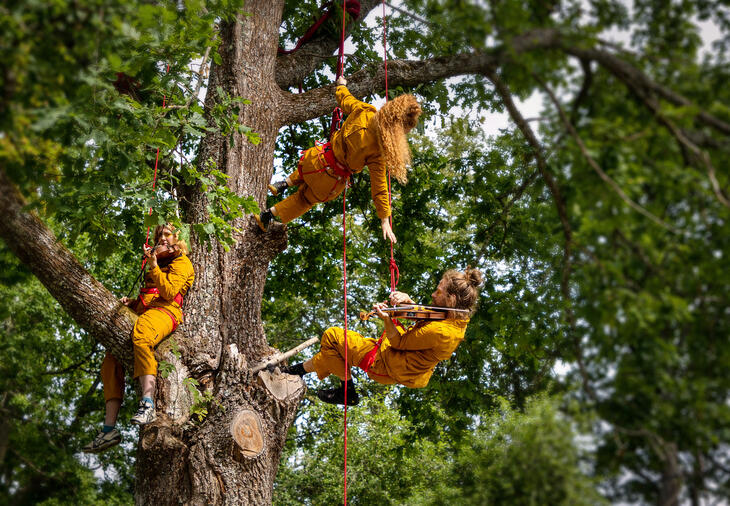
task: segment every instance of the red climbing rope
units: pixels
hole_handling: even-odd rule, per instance
[[[388,86],[388,71],[387,48],[387,19],[385,9],[385,0],[382,1],[383,13],[383,39],[384,61],[385,83],[385,92],[386,104],[389,99]],[[390,260],[389,264],[391,288],[391,292],[395,291],[397,285],[399,281],[399,270],[396,262],[394,258],[394,247],[392,239],[390,242]],[[392,231],[393,226],[392,211],[391,173],[389,169],[388,171],[388,190],[389,204],[391,208],[391,214],[389,217],[389,223]]]
[[[311,25],[300,39],[296,43],[295,47],[289,50],[279,47],[278,50],[278,54],[292,54],[298,50],[313,38],[325,22],[331,18],[334,12],[334,7],[332,1],[322,6],[322,9],[329,7],[326,12]],[[360,2],[357,0],[350,0],[350,5],[345,10],[353,19],[357,19],[360,14]]]
[[[344,392],[344,418],[343,422],[344,442],[344,467],[343,490],[343,505],[347,506],[347,396],[348,388],[347,381],[349,372],[348,353],[348,340],[347,295],[347,273],[346,250],[346,202],[347,182],[343,192],[343,283],[344,317],[345,379]],[[347,0],[343,0],[343,12],[341,36],[339,48],[337,78],[343,74],[344,58],[345,26],[347,6]],[[330,136],[331,138],[336,119],[338,123],[337,127],[341,126],[343,113],[340,108],[336,107],[333,113]]]
[[[157,177],[160,148],[158,147],[156,151],[156,156],[155,160],[153,180],[152,187],[153,193],[156,188],[156,181]],[[146,233],[145,245],[149,247],[149,238],[150,228],[148,225]],[[166,96],[167,95],[163,94],[162,108],[164,109],[166,106]],[[152,214],[152,207],[150,207],[148,212],[148,216]],[[146,257],[142,262],[142,268],[144,268],[146,261]],[[166,75],[169,71],[169,64],[167,64],[166,69]]]
[[[345,25],[347,9],[347,1],[343,0],[343,14],[341,34],[338,55],[338,61],[336,75],[336,79],[343,75],[344,57]],[[344,115],[342,110],[338,105],[333,110],[330,128],[330,140],[333,134],[340,128],[343,122]],[[357,9],[357,15],[359,15],[359,2],[356,7]]]

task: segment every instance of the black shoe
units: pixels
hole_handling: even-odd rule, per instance
[[[269,223],[273,220],[273,215],[270,210],[267,210],[262,213],[254,216],[260,229],[265,232],[267,231]]]
[[[306,373],[303,366],[303,363],[299,363],[293,365],[281,367],[281,372],[285,374],[304,376]]]
[[[277,182],[268,185],[269,190],[273,196],[278,196],[282,194],[288,187],[286,180]]]
[[[345,391],[344,387],[338,387],[340,388],[326,389],[321,389],[316,392],[319,399],[327,403],[339,405],[344,405],[345,403],[344,395]],[[354,388],[348,388],[347,393],[347,406],[357,406],[359,403],[359,396],[357,392]]]

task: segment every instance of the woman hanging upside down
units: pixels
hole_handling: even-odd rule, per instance
[[[400,384],[412,388],[421,388],[427,385],[435,367],[441,361],[449,359],[464,337],[469,317],[456,316],[464,313],[450,312],[445,320],[419,322],[407,330],[399,329],[383,309],[386,305],[381,303],[374,306],[375,313],[385,322],[385,336],[380,344],[375,339],[364,338],[361,334],[347,330],[347,348],[348,364],[356,365],[365,371],[372,380],[382,384]],[[284,373],[302,376],[311,372],[316,372],[320,381],[330,375],[336,375],[343,382],[339,388],[318,390],[317,395],[322,401],[334,404],[345,404],[345,383],[347,384],[347,405],[358,405],[359,397],[349,371],[345,367],[345,349],[344,330],[340,328],[330,328],[322,335],[320,351],[311,360],[283,368]],[[444,307],[473,311],[477,301],[479,287],[483,281],[480,270],[467,268],[465,272],[450,270],[445,273],[432,297],[434,305]],[[395,291],[390,296],[390,303],[394,305],[414,303],[407,294]]]
[[[378,112],[374,106],[355,99],[346,88],[346,80],[340,76],[337,81],[336,95],[337,101],[347,118],[340,129],[333,134],[330,142],[313,147],[304,152],[297,169],[283,181],[271,184],[269,188],[273,195],[279,196],[290,186],[298,186],[297,192],[255,217],[261,230],[266,231],[273,217],[278,217],[285,224],[305,213],[315,204],[332,200],[342,193],[350,175],[361,172],[366,165],[370,175],[372,196],[381,225],[384,239],[396,240],[388,219],[391,213],[388,193],[387,170],[403,185],[407,180],[407,166],[410,162],[410,153],[406,134],[415,127],[422,109],[413,95],[402,95],[384,105]]]
[[[183,297],[190,288],[194,280],[194,268],[187,256],[187,246],[171,224],[156,227],[154,234],[156,249],[144,245],[144,253],[148,270],[144,277],[144,285],[137,299],[122,298],[121,302],[140,315],[133,328],[132,339],[134,347],[134,378],[139,378],[142,397],[136,413],[131,420],[133,424],[144,425],[156,419],[154,400],[156,382],[157,364],[154,355],[154,347],[175,330],[182,321],[182,311]],[[125,373],[122,364],[108,351],[101,365],[101,374],[105,403],[105,421],[102,429],[91,442],[82,449],[87,453],[96,453],[121,443],[121,434],[115,427],[124,392]]]

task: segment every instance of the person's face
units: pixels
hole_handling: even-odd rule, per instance
[[[174,234],[168,227],[164,227],[160,235],[159,241],[159,245],[171,246],[175,244],[177,241]]]
[[[432,294],[432,301],[435,306],[448,307],[452,307],[451,299],[453,298],[448,295],[446,291],[446,280],[442,279],[436,289]]]

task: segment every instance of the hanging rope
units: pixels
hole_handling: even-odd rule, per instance
[[[386,104],[389,100],[388,81],[388,70],[387,47],[387,20],[385,8],[385,0],[382,1],[383,15],[383,40],[384,62],[385,84],[385,92]],[[390,242],[390,259],[389,266],[390,274],[391,292],[395,291],[397,285],[399,281],[399,270],[396,262],[394,258],[394,244],[392,240]],[[392,211],[391,171],[388,170],[388,191],[389,205],[391,209],[391,214],[389,217],[389,223],[392,231],[393,226]]]
[[[348,389],[347,378],[349,372],[348,353],[348,335],[347,296],[346,227],[346,196],[348,180],[343,191],[343,281],[344,318],[345,370],[344,401],[344,416],[343,420],[344,448],[343,505],[347,506],[347,393]],[[336,79],[343,75],[344,59],[344,48],[347,5],[347,0],[343,0],[343,11],[341,35],[339,48],[338,61],[338,67]],[[342,111],[340,107],[336,107],[333,112],[330,134],[330,138],[335,131],[341,127],[343,115]]]
[[[156,182],[158,171],[159,157],[160,149],[159,146],[156,150],[154,169],[152,186],[153,194],[156,188]],[[145,257],[142,261],[140,271],[133,283],[127,296],[129,297],[143,274],[147,259]],[[149,241],[150,227],[148,226],[146,231],[145,246],[149,246]],[[163,110],[166,106],[166,94],[163,94],[162,106]],[[169,73],[169,64],[167,64],[165,73]],[[152,207],[150,207],[148,211],[148,217],[152,212]],[[118,73],[118,82],[121,78]]]
[[[334,7],[333,2],[328,2],[322,6],[321,10],[327,8],[327,11],[321,16],[309,27],[305,33],[296,43],[295,47],[289,50],[287,50],[281,47],[278,48],[278,54],[291,54],[295,52],[308,42],[313,39],[324,23],[328,21],[334,14]],[[350,0],[350,4],[346,9],[347,14],[349,14],[354,21],[360,16],[360,2],[357,0]]]
[[[160,148],[158,147],[156,151],[153,179],[152,188],[154,194],[156,187],[156,181],[157,177]],[[149,241],[148,243],[150,228],[148,225],[146,234],[145,245],[149,247]],[[162,108],[164,109],[166,106],[166,94],[163,94]],[[169,64],[166,64],[166,75],[169,71]],[[152,207],[150,207],[148,212],[148,216],[152,214]],[[144,267],[144,260],[143,265]]]

